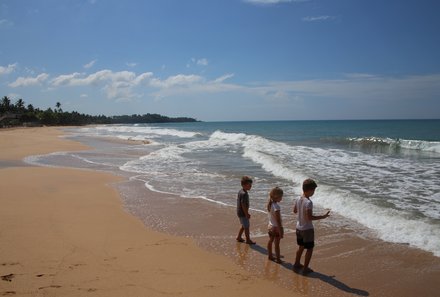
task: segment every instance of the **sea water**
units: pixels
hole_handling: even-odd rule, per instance
[[[107,125],[69,129],[73,137],[92,146],[95,150],[84,152],[59,152],[44,156],[34,156],[27,158],[27,162],[53,166],[73,166],[124,173],[130,178],[141,182],[150,190],[175,195],[183,199],[202,199],[209,202],[234,207],[241,176],[248,175],[255,179],[251,195],[253,211],[264,212],[269,190],[275,186],[282,187],[285,193],[285,201],[292,201],[301,194],[301,182],[308,177],[317,180],[318,188],[313,199],[317,209],[329,209],[340,219],[332,220],[332,224],[350,224],[388,242],[403,243],[430,252],[440,258],[440,120],[376,120],[372,121],[284,121],[262,122],[208,122],[160,124]],[[104,145],[95,139],[109,138],[149,143],[135,146],[122,142],[117,145]]]

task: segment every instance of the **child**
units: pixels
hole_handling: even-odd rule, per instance
[[[317,186],[316,182],[311,179],[305,179],[302,186],[303,191],[303,195],[299,198],[297,200],[294,207],[294,213],[298,215],[296,230],[298,249],[296,254],[296,258],[294,266],[294,269],[299,269],[303,268],[303,274],[307,274],[313,272],[313,270],[309,268],[310,261],[313,253],[314,243],[314,227],[312,221],[315,220],[326,219],[329,215],[330,211],[327,211],[326,215],[318,216],[313,215],[313,204],[310,199],[313,195]],[[304,266],[301,265],[300,262],[304,249],[308,250],[306,251]]]
[[[241,184],[242,188],[238,193],[237,200],[237,215],[239,218],[241,226],[237,238],[236,237],[237,242],[245,242],[242,237],[243,231],[245,234],[247,244],[255,244],[255,242],[250,239],[250,223],[249,218],[250,220],[249,207],[249,197],[248,192],[252,187],[252,182],[253,182],[251,178],[247,176],[243,176],[241,180]]]
[[[282,263],[280,256],[280,241],[284,235],[284,229],[283,229],[281,216],[280,207],[278,203],[281,202],[283,195],[283,189],[276,187],[270,191],[267,206],[269,221],[268,229],[269,239],[267,246],[268,254],[268,259],[272,261],[274,260],[278,263]],[[275,252],[276,258],[273,257],[272,252],[272,246],[273,242],[275,246]]]

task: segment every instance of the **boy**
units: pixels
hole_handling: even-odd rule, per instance
[[[314,227],[312,221],[315,220],[326,219],[329,215],[330,211],[327,211],[326,215],[318,216],[313,215],[313,204],[310,199],[313,195],[317,186],[316,182],[311,179],[305,179],[302,186],[303,192],[301,197],[297,199],[294,208],[294,213],[298,215],[296,230],[298,249],[296,254],[296,258],[294,266],[294,269],[299,269],[303,268],[303,274],[307,274],[313,272],[313,270],[309,268],[310,261],[313,253],[314,243]],[[307,251],[305,257],[304,266],[300,265],[300,261],[305,248]]]
[[[242,237],[243,231],[245,234],[247,244],[255,244],[255,242],[250,239],[250,223],[249,218],[250,220],[249,207],[249,197],[248,192],[252,187],[252,182],[253,182],[251,178],[247,176],[243,176],[241,180],[241,184],[242,188],[238,193],[237,200],[237,215],[239,218],[241,226],[237,238],[236,237],[237,242],[245,242]]]

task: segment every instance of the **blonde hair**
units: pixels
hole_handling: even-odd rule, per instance
[[[274,187],[269,193],[269,198],[267,204],[267,211],[270,212],[273,201],[274,203],[273,199],[278,198],[283,196],[283,190],[281,188],[277,187]]]

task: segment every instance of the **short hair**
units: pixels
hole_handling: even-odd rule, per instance
[[[315,181],[314,180],[309,178],[309,179],[304,180],[302,186],[303,191],[315,190],[318,187]]]
[[[254,183],[253,182],[252,178],[251,178],[248,176],[243,176],[241,180],[241,185],[250,184]]]

